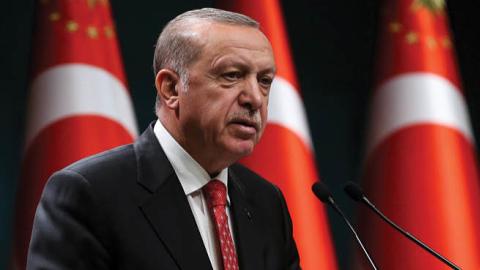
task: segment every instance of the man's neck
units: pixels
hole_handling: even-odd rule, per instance
[[[219,158],[219,153],[209,153],[213,151],[206,151],[203,147],[189,143],[189,141],[185,139],[187,137],[182,135],[182,133],[178,126],[172,121],[170,121],[168,117],[159,117],[159,120],[163,126],[172,137],[205,171],[213,178],[218,175],[221,171],[229,166],[235,162],[228,162],[228,159],[223,158]]]

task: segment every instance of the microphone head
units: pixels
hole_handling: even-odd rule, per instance
[[[365,196],[361,188],[356,184],[350,181],[350,182],[347,183],[344,188],[345,191],[353,200],[358,201],[362,201]]]
[[[322,182],[317,182],[312,185],[312,190],[313,192],[316,196],[318,198],[324,203],[330,203],[329,198],[333,197],[332,196],[331,193],[326,185]]]

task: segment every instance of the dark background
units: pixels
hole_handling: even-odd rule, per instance
[[[288,30],[292,51],[309,121],[321,179],[329,185],[339,204],[345,208],[348,215],[355,216],[355,207],[343,194],[342,187],[346,181],[355,180],[360,173],[362,160],[369,94],[372,88],[374,57],[378,47],[376,43],[380,0],[341,0],[319,1],[297,0],[293,1],[281,1]],[[34,5],[34,0],[2,1],[0,16],[0,128],[0,269],[6,268],[12,226],[13,204],[20,162],[25,120],[29,54],[32,47],[31,40]],[[139,129],[143,130],[153,118],[154,95],[153,78],[151,67],[155,39],[165,23],[181,12],[196,8],[213,6],[213,1],[111,1],[129,85],[134,103]],[[480,36],[479,23],[480,1],[455,0],[447,3],[454,43],[456,47],[466,96],[476,139],[480,133],[480,102]],[[329,209],[329,218],[341,269],[347,269],[352,238],[339,218]]]

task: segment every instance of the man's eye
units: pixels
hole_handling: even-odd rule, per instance
[[[236,80],[240,78],[241,78],[242,75],[241,72],[237,71],[233,71],[231,72],[227,72],[222,74],[222,77],[227,80],[232,81]]]
[[[261,84],[265,87],[270,87],[273,81],[273,78],[269,77],[264,77],[260,79],[259,82]]]

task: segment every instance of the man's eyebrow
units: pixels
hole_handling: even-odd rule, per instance
[[[276,67],[272,67],[274,68],[270,68],[268,72],[270,72],[274,74],[276,74],[277,70]]]
[[[225,57],[227,58],[219,59],[219,60],[214,62],[213,65],[215,67],[234,66],[246,66],[248,65],[246,61],[241,59],[234,59],[230,57]]]
[[[260,71],[259,73],[264,74],[268,74],[270,73],[276,75],[276,67],[271,67],[273,68],[267,68]]]
[[[227,67],[234,66],[238,67],[243,65],[239,65],[236,60],[235,62],[233,59],[228,59],[222,58],[214,61],[210,64],[211,68],[212,71],[217,72],[221,71]]]
[[[217,70],[217,71],[227,67],[233,67],[241,69],[246,69],[250,68],[250,65],[248,61],[240,58],[236,58],[227,57],[219,59],[218,59],[212,63],[212,66],[213,70]],[[277,70],[276,66],[272,66],[274,67],[268,67],[259,70],[259,73],[265,74],[269,73],[276,74]]]

